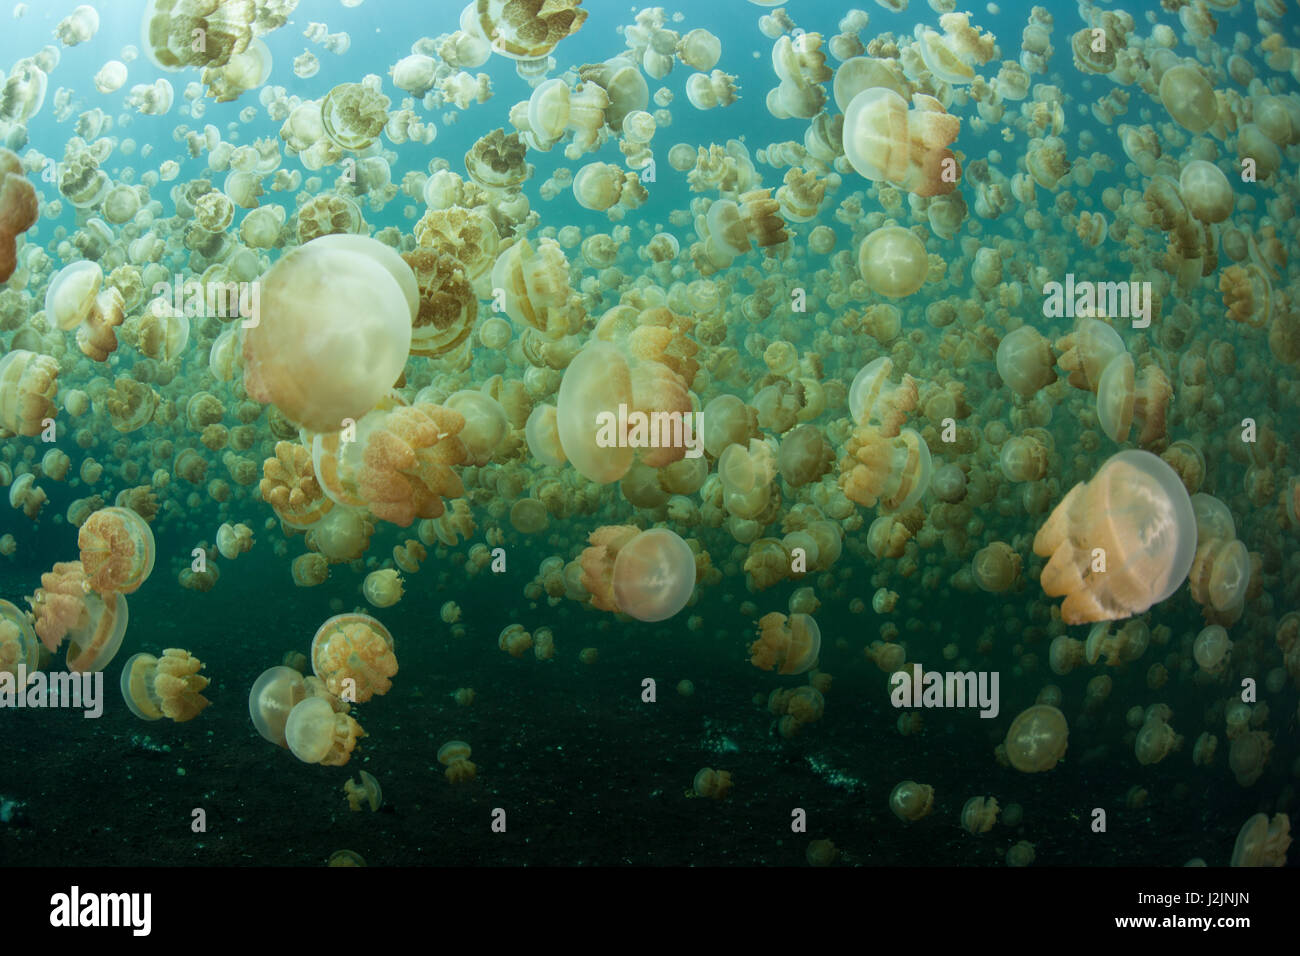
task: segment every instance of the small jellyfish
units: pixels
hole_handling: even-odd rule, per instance
[[[821,651],[821,633],[816,621],[807,614],[793,614],[788,617],[780,612],[770,612],[758,621],[759,637],[749,647],[751,663],[762,670],[773,670],[783,675],[804,673],[816,666]]]
[[[915,821],[927,816],[933,809],[934,790],[932,786],[918,783],[912,780],[904,780],[897,784],[890,794],[889,801],[890,810],[902,821]]]
[[[372,812],[378,811],[383,802],[382,790],[376,778],[366,771],[361,770],[359,784],[350,779],[344,782],[343,788],[350,810],[358,811],[367,805]]]
[[[1055,707],[1039,704],[1030,707],[1016,717],[1008,731],[1005,741],[1006,754],[1013,767],[1027,773],[1039,772],[1053,769],[1065,753],[1068,743],[1068,726],[1064,715]]]
[[[695,796],[721,800],[727,797],[733,786],[731,773],[727,771],[716,771],[711,768],[706,767],[698,771],[694,778],[692,790]]]
[[[472,750],[469,744],[458,740],[445,742],[439,749],[437,755],[438,762],[445,766],[444,776],[453,785],[476,780],[477,766],[469,760]]]
[[[392,686],[390,678],[398,672],[392,635],[379,621],[365,614],[339,614],[325,621],[316,632],[311,645],[312,670],[330,693],[350,703],[363,703],[376,694],[385,695]]]
[[[122,695],[129,709],[140,719],[152,721],[166,717],[178,723],[191,720],[211,704],[201,693],[209,685],[209,679],[197,673],[204,665],[186,650],[170,648],[164,650],[161,657],[139,652],[126,661],[120,680]]]

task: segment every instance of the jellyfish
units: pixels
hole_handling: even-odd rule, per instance
[[[170,648],[163,650],[161,658],[145,653],[137,653],[127,660],[122,672],[120,684],[123,697],[129,709],[140,719],[152,721],[166,717],[178,723],[192,720],[211,703],[201,693],[209,685],[209,679],[199,674],[203,664],[186,650]]]
[[[749,647],[751,663],[762,670],[773,670],[784,675],[804,673],[817,665],[821,648],[821,632],[816,622],[810,615],[798,613],[787,616],[778,612],[771,612],[758,620],[759,637]]]
[[[364,732],[358,723],[347,713],[338,710],[327,696],[309,696],[293,706],[286,721],[284,731],[288,748],[300,761],[329,766],[340,766],[347,763],[359,737],[364,736]]]
[[[910,230],[897,226],[884,226],[868,234],[859,244],[858,263],[860,274],[875,293],[892,298],[906,297],[918,291],[926,281],[929,270],[929,261],[923,242]]]
[[[698,771],[693,780],[692,791],[695,796],[721,800],[728,796],[733,786],[732,777],[730,771],[716,771],[708,766]]]
[[[961,810],[960,819],[963,829],[972,834],[977,835],[988,832],[994,827],[999,811],[998,799],[991,797],[976,796],[968,799]]]
[[[301,672],[292,667],[281,665],[267,669],[255,681],[249,694],[249,712],[254,727],[263,738],[283,748],[288,748],[284,729],[293,707],[309,695]]]
[[[1005,741],[1006,754],[1013,767],[1020,771],[1030,773],[1051,770],[1065,754],[1068,741],[1068,726],[1064,715],[1055,707],[1039,704],[1030,707],[1018,715],[1010,726]]]
[[[395,251],[375,239],[342,235],[319,237],[285,254],[261,279],[261,301],[256,324],[244,330],[244,385],[253,399],[274,404],[291,422],[315,432],[335,432],[345,427],[345,419],[358,420],[384,397],[402,372],[411,342],[412,324],[418,312],[419,294],[414,273]]]
[[[113,506],[96,511],[81,527],[78,536],[81,563],[89,588],[101,594],[129,594],[135,592],[148,578],[153,570],[155,558],[155,543],[153,533],[146,521],[132,509]]]
[[[694,554],[684,540],[670,529],[656,528],[637,534],[619,548],[613,564],[611,583],[614,600],[619,610],[639,620],[650,622],[665,620],[677,614],[689,600],[695,585],[696,567]]]
[[[1260,866],[1281,867],[1286,864],[1286,854],[1291,843],[1289,815],[1277,812],[1270,821],[1266,813],[1256,813],[1241,826],[1231,857],[1229,866]]]
[[[376,812],[382,805],[383,801],[382,790],[376,778],[366,771],[362,770],[359,775],[359,782],[355,783],[350,779],[344,782],[343,788],[350,810],[358,811],[367,805],[372,812]]]
[[[350,703],[363,703],[376,694],[385,695],[391,687],[391,678],[398,670],[392,635],[379,621],[365,614],[341,614],[330,618],[321,625],[312,641],[311,656],[313,671],[330,693]]]
[[[469,760],[472,750],[469,744],[458,740],[445,742],[438,750],[436,759],[445,767],[444,776],[453,785],[470,782],[476,778],[477,765]]]
[[[9,601],[0,600],[0,674],[8,674],[18,678],[22,667],[29,674],[35,672],[39,664],[41,642],[25,614]]]
[[[889,797],[889,805],[892,812],[901,820],[914,822],[928,815],[933,809],[934,787],[911,780],[903,780],[894,787]]]
[[[1042,587],[1049,596],[1066,596],[1060,613],[1067,624],[1123,619],[1141,613],[1169,597],[1186,580],[1196,553],[1195,520],[1189,496],[1174,470],[1157,456],[1145,451],[1123,451],[1107,460],[1091,480],[1077,484],[1063,499],[1036,534],[1033,547],[1037,556],[1050,558],[1041,575]]]

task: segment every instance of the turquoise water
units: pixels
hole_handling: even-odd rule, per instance
[[[249,48],[270,53],[270,75],[228,103],[206,97],[199,68],[165,72],[142,49],[143,2],[101,3],[94,38],[66,47],[52,33],[75,4],[31,3],[4,31],[7,73],[31,78],[27,56],[50,68],[43,105],[24,121],[15,79],[0,127],[40,205],[0,299],[0,344],[57,366],[57,391],[0,381],[4,476],[17,504],[0,514],[0,593],[48,632],[41,574],[79,558],[94,579],[87,516],[114,503],[141,512],[152,535],[153,573],[124,595],[130,614],[120,649],[102,659],[104,715],[87,721],[75,709],[7,709],[0,741],[0,856],[14,863],[317,865],[346,848],[373,864],[1133,864],[1282,862],[1300,759],[1295,743],[1300,663],[1295,422],[1300,351],[1292,289],[1300,105],[1295,17],[1232,4],[1204,38],[1158,6],[1132,7],[1132,23],[1061,5],[1050,29],[1023,3],[971,10],[975,42],[921,1],[896,14],[872,2],[861,30],[840,26],[844,4],[791,3],[788,24],[741,0],[668,9],[651,47],[672,51],[669,31],[710,30],[739,98],[705,111],[688,98],[688,64],[620,63],[636,118],[606,112],[588,152],[528,139],[522,184],[474,183],[466,157],[491,130],[514,134],[534,90],[501,53],[464,69],[489,78],[491,98],[460,108],[438,92],[457,4],[304,0]],[[291,704],[310,692],[365,730],[322,765],[261,735],[248,714],[253,682],[281,662],[325,681],[309,691],[291,677]],[[311,156],[288,152],[285,116],[363,80],[437,133],[429,144],[317,129]],[[115,348],[98,362],[44,311],[54,275],[85,258],[122,297]],[[637,44],[634,10],[591,0],[547,72],[576,98],[611,75],[590,69]],[[203,661],[183,720],[140,720],[118,689],[132,656],[169,647]],[[594,422],[621,402],[645,412],[702,413],[705,452],[600,446]],[[178,276],[257,289],[256,328],[207,311],[154,324],[153,284]],[[890,693],[915,666],[997,687],[991,706],[897,706]],[[1082,323],[1044,308],[1050,282],[1149,288],[1150,316],[1114,297]],[[317,528],[271,504],[278,442],[282,461],[300,446],[308,497],[333,515]],[[265,243],[251,241],[230,163],[246,166],[285,219]],[[625,199],[609,213],[582,206],[567,178],[593,162],[617,166]],[[366,614],[341,668],[312,657],[313,636],[330,617]],[[1108,76],[1075,63],[1070,38],[1088,22],[1120,51]],[[395,86],[390,68],[414,51],[439,72],[427,101]],[[342,786],[364,769],[383,786],[379,810],[350,810]],[[175,95],[163,116],[138,113],[131,89],[164,77]],[[858,371],[886,357],[884,400],[857,402]],[[780,90],[772,47],[790,39],[809,51]],[[103,185],[81,196],[69,171],[98,148]],[[645,560],[613,526],[671,531]],[[962,814],[972,797],[996,798],[1002,814],[983,832]],[[113,395],[157,406],[134,431],[110,407]],[[88,784],[103,797],[96,812],[68,817],[65,794]],[[451,314],[444,355],[405,344]],[[869,163],[865,129],[913,131]],[[125,62],[126,84],[102,93],[92,80],[110,58]],[[223,556],[217,531],[243,523],[252,549]],[[467,742],[475,772],[439,763],[442,744]],[[954,83],[912,48],[946,43]],[[559,406],[558,439],[524,424],[545,406]],[[1051,38],[1043,73],[1021,48],[1037,29]],[[313,21],[349,38],[345,53],[303,35]],[[900,105],[872,112],[854,98],[883,84]],[[394,466],[374,434],[399,436],[414,458]],[[1022,738],[1012,722],[1032,706],[1047,730]],[[152,676],[136,685],[135,709],[159,704]],[[150,336],[189,327],[174,355]],[[69,640],[38,664],[64,673]],[[1061,503],[1083,481],[1094,495],[1074,510]],[[0,646],[36,648],[15,623]],[[314,76],[294,74],[304,50],[320,60]],[[463,241],[459,214],[492,238]],[[1007,340],[1031,355],[1015,376]],[[1272,835],[1238,834],[1260,813]],[[113,595],[112,569],[89,592]],[[961,121],[945,137],[935,112]]]

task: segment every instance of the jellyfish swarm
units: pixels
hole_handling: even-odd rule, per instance
[[[390,678],[398,672],[392,636],[379,621],[365,614],[340,614],[325,621],[318,630],[311,645],[311,658],[314,673],[324,684],[329,693],[348,702],[364,703],[376,694],[383,695],[392,687]]]
[[[578,558],[582,569],[582,583],[591,595],[591,605],[602,610],[617,611],[646,622],[660,621],[675,616],[686,604],[694,589],[696,577],[695,555],[688,544],[673,531],[660,528],[642,532],[632,526],[603,526],[589,534],[590,545]]]
[[[1090,481],[1078,483],[1061,501],[1035,536],[1034,553],[1050,559],[1041,574],[1042,587],[1048,596],[1066,596],[1060,611],[1067,625],[1121,619],[1140,614],[1169,597],[1186,580],[1196,552],[1196,524],[1190,498],[1174,470],[1153,453],[1131,450],[1112,455]]]
[[[95,512],[81,526],[78,536],[81,563],[88,587],[101,594],[129,594],[137,590],[152,573],[155,557],[155,544],[152,532],[144,518],[131,509],[120,507],[108,507]]]
[[[203,665],[187,651],[179,649],[165,649],[161,657],[145,653],[137,653],[128,660],[122,672],[120,684],[123,697],[129,709],[139,718],[151,721],[166,717],[178,723],[192,720],[211,703],[200,693],[209,685],[209,680],[198,673]]]
[[[261,279],[260,314],[244,332],[245,387],[253,399],[274,404],[291,422],[314,432],[333,432],[345,427],[345,419],[357,420],[376,406],[401,374],[411,345],[412,325],[419,309],[419,289],[414,273],[395,251],[376,240],[352,235],[321,236],[285,254]]]

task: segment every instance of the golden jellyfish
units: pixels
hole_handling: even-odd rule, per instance
[[[890,810],[901,820],[914,822],[927,816],[933,809],[934,787],[918,783],[912,780],[903,780],[894,787],[889,797]]]
[[[359,811],[364,807],[368,807],[373,812],[378,811],[382,805],[383,801],[382,790],[376,778],[366,771],[362,770],[359,774],[359,782],[355,782],[349,778],[343,785],[343,790],[351,811]]]
[[[146,521],[132,509],[120,507],[108,507],[95,512],[81,526],[78,536],[81,563],[89,588],[101,594],[130,594],[137,590],[151,574],[155,559],[155,543],[153,533]]]
[[[698,771],[693,780],[692,791],[695,796],[719,800],[725,799],[729,794],[733,786],[732,777],[730,771],[716,771],[708,766]]]
[[[1035,536],[1033,547],[1037,556],[1050,558],[1039,579],[1048,596],[1065,596],[1060,615],[1067,624],[1120,619],[1139,614],[1170,597],[1189,575],[1196,552],[1196,522],[1188,493],[1172,468],[1150,452],[1131,450],[1112,455],[1091,480],[1077,484],[1061,501]]]
[[[1234,736],[1230,733],[1233,738],[1229,751],[1229,766],[1238,784],[1244,787],[1253,786],[1262,775],[1273,748],[1273,743],[1267,732],[1255,730],[1238,733]]]
[[[390,678],[398,672],[392,636],[380,622],[365,614],[341,614],[324,621],[311,642],[311,656],[313,671],[330,693],[349,703],[363,703],[376,694],[383,695],[392,687]]]
[[[1023,398],[1031,398],[1040,390],[1056,381],[1055,358],[1048,342],[1038,330],[1031,326],[1024,325],[1010,332],[999,344],[996,355],[997,370],[1004,383]]]
[[[830,839],[819,839],[811,842],[807,848],[805,854],[806,859],[810,866],[820,867],[832,865],[841,853]]]
[[[1256,813],[1242,825],[1236,840],[1229,865],[1235,867],[1281,867],[1286,865],[1286,855],[1291,843],[1289,815],[1282,813],[1275,814],[1271,821],[1265,813]]]
[[[1194,160],[1184,165],[1179,178],[1179,192],[1189,212],[1203,222],[1216,223],[1225,221],[1233,211],[1234,199],[1232,187],[1226,175],[1215,165],[1204,160]]]
[[[46,289],[45,308],[47,320],[61,330],[68,331],[75,329],[89,316],[103,281],[103,271],[97,262],[82,260],[64,267],[52,277]]]
[[[849,391],[848,406],[854,421],[860,425],[877,424],[885,437],[896,436],[907,416],[916,406],[918,399],[917,383],[910,375],[904,374],[900,383],[891,381],[894,365],[892,359],[884,355],[865,366],[856,374]]]
[[[227,522],[222,524],[217,533],[216,544],[218,550],[226,560],[232,560],[253,547],[253,532],[247,525],[240,523],[233,525]]]
[[[1252,570],[1249,555],[1244,543],[1234,537],[1211,537],[1197,547],[1189,576],[1191,597],[1208,611],[1231,614],[1242,608],[1251,579]]]
[[[412,325],[419,308],[419,288],[410,268],[392,248],[366,236],[322,236],[285,254],[261,279],[260,317],[244,331],[244,384],[251,398],[274,404],[291,422],[315,432],[335,432],[345,427],[345,419],[358,420],[386,395],[403,370],[411,343]]]
[[[1126,351],[1123,341],[1115,329],[1098,319],[1089,317],[1077,318],[1072,333],[1057,340],[1055,346],[1060,367],[1069,373],[1068,380],[1073,387],[1096,392],[1104,370],[1116,356]]]
[[[974,796],[968,799],[961,810],[960,819],[963,829],[974,835],[985,833],[991,830],[996,822],[999,811],[998,801],[993,797]]]
[[[874,507],[879,503],[885,512],[905,512],[919,501],[929,486],[933,471],[930,451],[924,439],[912,429],[902,429],[897,437],[887,438],[875,425],[857,428],[846,444],[840,466],[839,486],[848,499],[865,507]]]
[[[522,658],[534,645],[533,637],[521,624],[513,623],[503,628],[498,637],[498,647],[517,659]]]
[[[547,403],[538,403],[531,411],[525,425],[525,440],[530,453],[535,460],[544,465],[556,467],[562,466],[567,460],[559,435],[557,413],[556,407]]]
[[[388,111],[391,101],[388,97],[365,83],[342,83],[331,89],[320,103],[320,115],[322,130],[329,141],[342,150],[362,151],[376,141],[388,120]]]
[[[460,437],[467,419],[457,410],[420,402],[410,406],[394,393],[355,423],[355,434],[333,431],[312,437],[311,469],[321,491],[335,502],[348,508],[364,507],[377,518],[406,528],[418,518],[435,519],[444,513],[443,498],[455,499],[465,491],[452,466],[462,464],[468,451]],[[317,532],[341,518],[337,508],[312,526]],[[303,475],[299,486],[306,493],[310,487]],[[482,409],[482,405],[466,402],[466,408]],[[485,436],[481,420],[477,440]],[[492,399],[482,396],[484,400],[499,408]]]
[[[926,281],[929,270],[929,261],[923,242],[910,230],[897,226],[882,226],[864,237],[858,248],[858,266],[860,274],[874,293],[892,298],[909,296],[919,290]]]
[[[193,719],[211,703],[201,693],[209,684],[209,679],[197,673],[204,666],[186,650],[171,648],[163,650],[161,657],[139,652],[126,661],[120,683],[123,697],[129,709],[140,719],[153,721],[165,717],[179,723]]]
[[[1006,856],[1007,865],[1013,867],[1022,867],[1032,865],[1036,856],[1033,844],[1027,841],[1021,840],[1008,849]]]
[[[0,357],[0,437],[24,436],[35,437],[46,427],[45,420],[53,420],[57,412],[54,398],[57,390],[58,362],[52,357],[15,347]]]
[[[288,748],[302,762],[340,767],[348,762],[359,738],[365,735],[359,724],[346,712],[338,711],[329,698],[322,696],[309,696],[293,706],[285,724],[285,737]]]
[[[1199,668],[1204,672],[1212,675],[1222,673],[1229,662],[1232,646],[1226,630],[1220,625],[1208,625],[1197,636],[1193,645],[1193,656]]]
[[[613,596],[619,610],[641,621],[654,622],[674,617],[686,604],[694,589],[696,572],[695,557],[687,543],[672,530],[657,528],[639,533],[620,547],[613,564],[612,581]]]
[[[446,767],[444,774],[449,783],[453,785],[472,781],[476,778],[477,766],[468,759],[472,753],[470,745],[462,741],[454,740],[445,743],[438,749],[437,756],[438,762]]]
[[[261,737],[283,748],[288,748],[285,733],[286,724],[293,708],[308,696],[309,692],[301,672],[291,666],[279,665],[265,670],[255,681],[249,693],[249,707],[250,719]]]
[[[8,601],[0,600],[0,673],[18,677],[20,667],[30,674],[37,669],[40,657],[40,641],[26,615],[17,607]]]
[[[13,274],[17,266],[16,238],[27,230],[35,223],[39,213],[39,201],[33,185],[25,176],[21,160],[10,150],[0,147],[0,282],[7,281]]]
[[[366,863],[363,857],[359,854],[353,851],[344,849],[336,851],[329,857],[326,865],[330,867],[365,867]]]
[[[295,558],[291,564],[291,575],[297,587],[315,587],[327,580],[329,573],[329,561],[322,555],[315,552],[309,552]]]
[[[763,670],[774,670],[783,676],[804,673],[817,665],[821,648],[821,633],[816,621],[809,615],[798,613],[787,616],[778,612],[770,612],[758,620],[759,637],[749,646],[751,664]]]
[[[887,182],[919,196],[931,196],[953,192],[960,177],[960,168],[950,146],[960,133],[961,119],[947,112],[937,99],[920,93],[912,95],[912,109],[905,98],[886,86],[874,86],[857,92],[844,110],[842,142],[845,157],[853,168],[867,180]]]
[[[1181,749],[1184,738],[1175,732],[1165,719],[1161,719],[1161,715],[1154,714],[1145,720],[1136,737],[1134,745],[1135,755],[1141,765],[1151,765],[1162,760],[1172,752]]]
[[[1030,773],[1051,770],[1065,754],[1068,743],[1068,727],[1065,717],[1057,708],[1039,704],[1030,707],[1018,715],[1012,723],[1005,739],[1006,754],[1013,767],[1020,771]]]
[[[379,608],[391,607],[403,597],[402,579],[394,569],[375,570],[367,575],[363,582],[362,589],[366,600],[373,606]]]
[[[1218,109],[1213,88],[1198,67],[1187,64],[1179,64],[1168,69],[1161,78],[1159,86],[1159,98],[1173,120],[1191,133],[1204,133],[1216,120]]]
[[[1021,562],[1020,555],[1005,542],[995,541],[978,551],[972,560],[971,571],[976,584],[984,591],[992,593],[1003,593],[1015,587],[1020,580]]]

